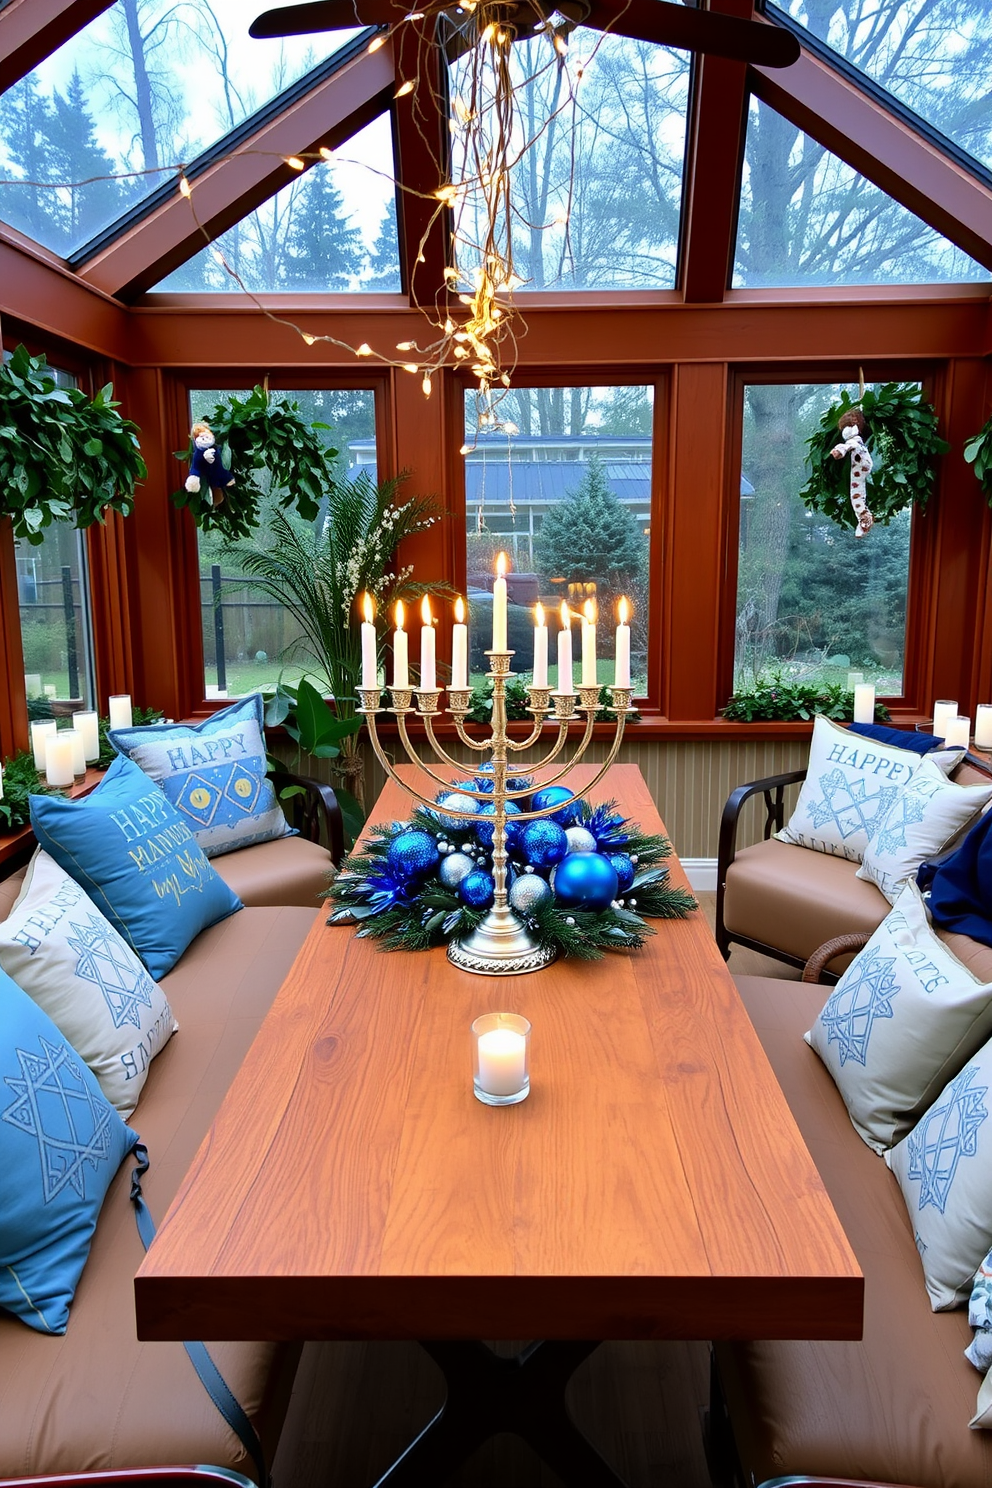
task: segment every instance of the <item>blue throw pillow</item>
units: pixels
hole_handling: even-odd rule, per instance
[[[943,745],[943,741],[931,733],[899,729],[877,724],[856,722],[849,725],[849,732],[856,733],[871,739],[923,755]]]
[[[0,1304],[39,1332],[62,1335],[66,1329],[68,1310],[84,1266],[106,1191],[125,1156],[139,1141],[104,1096],[93,1074],[45,1013],[4,972],[0,971],[0,1172],[3,1181],[0,1208]]]
[[[133,949],[156,982],[167,973],[200,931],[243,907],[239,899],[212,868],[187,825],[157,785],[126,757],[118,756],[92,794],[77,799],[31,795],[31,824],[42,847],[77,881]]]
[[[268,778],[263,729],[263,703],[260,693],[253,693],[199,724],[141,726],[112,731],[108,736],[118,752],[131,758],[149,777],[157,782],[187,823],[208,857],[293,834]]]

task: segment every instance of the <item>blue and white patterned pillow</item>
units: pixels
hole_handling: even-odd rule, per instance
[[[197,725],[155,725],[110,731],[109,738],[118,752],[129,757],[160,786],[187,823],[208,858],[293,833],[279,805],[267,769],[263,729],[264,708],[260,693],[249,695]]]
[[[0,1305],[41,1333],[65,1333],[69,1307],[88,1255],[93,1233],[108,1186],[125,1156],[139,1140],[105,1098],[89,1068],[43,1011],[0,969],[0,1172],[3,1181],[0,1208]]]
[[[950,1078],[992,1033],[992,984],[980,982],[931,930],[919,891],[913,882],[906,886],[892,910],[842,976],[806,1038],[827,1067],[845,1101],[857,1132],[869,1146],[880,1153],[906,1134]]]
[[[23,888],[7,920],[0,924],[0,966],[46,1012],[96,1076],[105,1095],[125,1118],[134,1110],[152,1058],[163,1048],[177,1026],[165,995],[127,944],[84,891],[47,853],[39,849],[31,861]]]
[[[807,775],[787,827],[774,835],[781,841],[859,862],[901,791],[921,767],[923,757],[913,751],[898,748],[853,734],[822,716],[815,717]],[[962,758],[963,750],[939,750],[927,756],[946,775]]]
[[[875,884],[892,904],[897,899],[905,883],[914,878],[921,863],[939,853],[982,812],[992,798],[992,785],[959,785],[950,781],[930,758],[925,758],[918,770],[899,793],[880,822],[866,849],[857,876]]]
[[[969,1300],[976,1271],[987,1253],[992,1232],[992,1112],[992,1043],[986,1043],[951,1081],[917,1123],[913,1130],[884,1156],[900,1185],[912,1223],[933,1310],[950,1309]]]

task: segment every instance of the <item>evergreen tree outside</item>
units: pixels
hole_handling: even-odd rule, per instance
[[[612,603],[620,594],[634,595],[638,610],[644,608],[638,601],[646,589],[647,541],[634,515],[622,504],[610,486],[602,459],[594,451],[586,463],[579,485],[545,513],[533,545],[536,565],[546,582],[563,579],[570,584],[595,583],[599,605]]]
[[[49,134],[52,149],[59,161],[63,179],[86,184],[59,193],[65,247],[63,251],[72,252],[113,221],[122,208],[122,192],[118,181],[107,179],[115,170],[115,163],[98,144],[95,123],[87,105],[87,94],[78,70],[73,73],[63,96],[58,90],[53,90],[51,124]]]
[[[312,292],[350,290],[362,263],[362,243],[360,231],[350,223],[341,194],[334,183],[331,167],[317,164],[305,176],[298,197],[294,202],[282,251],[281,280],[285,287]]]

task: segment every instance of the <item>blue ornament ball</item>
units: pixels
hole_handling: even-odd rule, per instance
[[[636,873],[636,868],[630,857],[622,853],[607,854],[617,874],[618,882],[618,893],[623,894],[630,888]]]
[[[519,914],[526,916],[532,913],[537,905],[551,898],[551,890],[547,882],[536,874],[530,873],[517,877],[510,888],[508,896],[510,907]]]
[[[417,829],[407,829],[393,837],[387,850],[387,862],[394,873],[403,878],[413,878],[425,876],[436,867],[440,856],[435,839],[428,832]]]
[[[519,836],[519,847],[527,861],[537,868],[550,867],[560,862],[566,856],[568,844],[564,829],[556,822],[550,819],[540,818],[529,822],[521,829]]]
[[[552,887],[557,901],[564,907],[601,911],[607,908],[616,897],[618,890],[617,872],[608,858],[598,853],[583,852],[567,855],[557,866],[552,877]]]
[[[460,883],[475,867],[474,860],[464,853],[454,852],[442,859],[438,872],[441,883],[448,888],[456,888]]]
[[[548,819],[566,827],[576,821],[586,810],[586,803],[580,799],[572,800],[573,792],[565,786],[548,786],[540,789],[533,794],[531,805],[533,810],[542,811],[549,807],[558,805],[562,808],[551,813]]]
[[[494,840],[494,827],[492,823],[476,822],[475,831],[480,843],[488,849],[492,848]],[[478,818],[493,818],[495,814],[495,803],[491,800],[485,800],[478,808]],[[506,828],[506,838],[508,846],[515,842],[518,830],[517,825],[507,819]],[[505,801],[506,814],[508,818],[520,814],[520,808],[514,801]]]
[[[435,815],[440,824],[448,830],[455,831],[464,830],[468,825],[465,819],[460,817],[453,818],[442,814],[446,811],[466,812],[474,815],[478,808],[478,800],[470,795],[458,791],[439,794],[435,799],[440,809]]]
[[[493,903],[495,887],[492,875],[481,869],[475,868],[461,880],[458,887],[460,896],[467,906],[478,909],[485,909]]]

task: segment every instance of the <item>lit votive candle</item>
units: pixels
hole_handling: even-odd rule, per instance
[[[94,711],[80,711],[72,714],[72,721],[75,731],[82,735],[84,746],[84,757],[87,762],[94,762],[98,759],[100,751],[99,736],[99,721],[98,714]]]
[[[32,723],[30,727],[31,741],[35,766],[39,773],[46,769],[46,747],[48,739],[56,733],[57,727],[55,720],[40,720]]]
[[[528,1020],[517,1014],[496,1013],[480,1016],[472,1024],[474,1065],[474,1093],[479,1100],[488,1105],[505,1105],[518,1103],[527,1097],[529,1090],[529,1043],[531,1026]]]
[[[945,742],[948,748],[962,747],[967,749],[969,744],[971,722],[970,717],[963,715],[956,715],[947,719],[944,736]]]
[[[74,780],[73,759],[73,746],[69,736],[69,731],[62,731],[51,736],[47,739],[45,764],[47,784],[51,787],[64,787],[71,786]]]
[[[946,738],[946,726],[949,719],[958,715],[958,704],[956,700],[936,700],[934,706],[932,732],[936,738]]]
[[[870,723],[874,720],[875,708],[875,688],[873,683],[859,683],[854,688],[853,721],[859,723]]]
[[[133,723],[131,697],[126,695],[113,695],[109,697],[109,723],[111,729],[119,729],[130,728]]]
[[[618,604],[619,623],[616,631],[615,672],[614,687],[627,689],[631,686],[630,675],[630,645],[629,608],[627,598],[621,597]]]
[[[83,735],[74,729],[63,731],[64,736],[69,740],[72,754],[72,765],[74,777],[79,777],[85,775],[86,771],[85,745]]]
[[[362,678],[361,685],[363,689],[374,690],[377,685],[377,641],[375,627],[373,621],[373,608],[371,596],[366,592],[363,597],[363,609],[364,619],[361,625],[361,652]]]
[[[562,601],[560,609],[561,628],[557,640],[558,674],[558,692],[564,694],[574,694],[573,660],[572,650],[571,616],[567,601]]]
[[[992,749],[992,704],[983,704],[976,707],[974,742],[977,748],[985,750]]]
[[[422,599],[421,610],[422,623],[420,653],[420,689],[426,691],[436,691],[436,645],[429,596],[425,594]]]
[[[496,557],[496,577],[493,590],[493,628],[492,651],[497,652],[506,652],[508,648],[507,643],[507,586],[505,576],[508,565],[507,555],[503,551]]]
[[[408,636],[404,629],[405,611],[403,601],[398,601],[395,608],[395,630],[393,636],[393,689],[409,689],[408,642]]]
[[[535,610],[534,648],[532,684],[535,688],[546,688],[548,684],[548,633],[543,605],[536,603]]]
[[[582,634],[582,652],[581,685],[585,687],[597,686],[596,639],[595,603],[591,600],[587,600],[583,607]]]
[[[452,632],[452,665],[451,688],[457,690],[466,690],[468,686],[468,645],[465,604],[460,595],[456,600],[454,608],[455,620]]]

